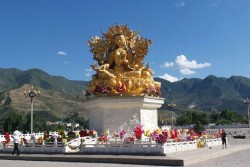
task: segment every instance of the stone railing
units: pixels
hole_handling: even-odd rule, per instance
[[[134,154],[153,155],[163,154],[163,148],[161,144],[150,144],[142,143],[144,144],[138,143],[134,144],[124,143],[117,143],[113,144],[81,144],[80,151],[80,153],[95,154]]]
[[[197,149],[198,149],[198,145],[197,141],[174,142],[169,142],[162,144],[158,144],[147,141],[141,141],[137,143],[133,144],[129,144],[118,140],[119,141],[105,143],[93,144],[81,144],[80,151],[81,153],[96,154],[94,153],[103,154],[132,154],[155,155],[159,155],[171,153],[175,152],[186,151]],[[205,140],[205,146],[209,147],[221,145],[221,141],[220,137],[215,139],[209,139]]]
[[[106,143],[97,142],[96,139],[88,137],[79,137],[67,143],[57,142],[55,139],[55,142],[51,142],[35,143],[36,142],[19,145],[20,153],[56,153],[77,152],[87,154],[121,154],[154,155],[163,155],[165,154],[183,151],[187,151],[191,150],[198,149],[198,141],[173,142],[169,142],[162,144],[154,143],[150,141],[137,141],[134,143],[128,143],[120,140],[110,141]],[[206,147],[212,147],[221,145],[221,138],[216,138],[214,139],[208,139],[204,140],[205,144],[203,145]],[[11,153],[13,150],[13,144],[3,145],[3,152],[7,153]]]
[[[205,147],[210,147],[222,145],[222,141],[221,138],[216,138],[214,139],[207,139],[205,145],[207,146]]]
[[[56,142],[52,142],[34,143],[20,144],[19,147],[20,152],[23,153],[65,153],[66,151],[66,147],[65,143],[61,142],[58,142],[54,141]],[[13,150],[14,145],[12,144],[3,145],[3,152],[6,153],[11,153]]]
[[[84,136],[86,137],[78,137],[66,143],[61,142],[57,142],[57,138],[56,137],[54,142],[47,142],[43,141],[42,143],[37,143],[34,137],[33,140],[30,140],[29,143],[24,143],[19,145],[20,152],[25,153],[58,153],[75,152],[79,152],[79,148],[81,143],[81,140],[83,140],[87,143],[96,143],[96,139],[93,138],[89,136]],[[13,144],[4,144],[3,147],[3,152],[9,153],[13,151]]]
[[[176,152],[183,151],[193,150],[198,148],[197,145],[197,141],[187,141],[185,142],[174,142],[166,143],[163,145],[164,151],[165,154],[170,153]]]

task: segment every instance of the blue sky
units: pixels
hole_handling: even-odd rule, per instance
[[[91,65],[94,64],[87,42],[91,36],[102,36],[102,31],[106,32],[109,26],[114,26],[117,22],[121,25],[127,25],[132,29],[136,31],[140,31],[140,36],[148,38],[153,41],[145,60],[155,72],[154,77],[161,77],[171,81],[175,81],[184,78],[204,78],[210,75],[215,75],[219,77],[228,77],[235,75],[250,77],[250,1],[246,0],[125,0],[44,0],[0,0],[0,68],[17,68],[24,70],[35,68],[39,68],[52,75],[63,76],[72,80],[91,80],[91,75],[95,73],[89,70]]]

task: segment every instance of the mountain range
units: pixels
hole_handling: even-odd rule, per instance
[[[165,97],[166,101],[162,108],[166,108],[169,104],[173,103],[176,104],[176,109],[180,111],[187,111],[193,109],[198,109],[209,112],[216,111],[220,111],[226,109],[236,112],[243,113],[247,111],[247,106],[243,102],[246,98],[250,97],[250,79],[245,77],[239,76],[231,76],[230,78],[218,77],[210,75],[203,79],[194,78],[190,79],[183,79],[179,81],[172,83],[163,79],[159,78],[155,78],[156,81],[161,82],[161,88],[162,96]]]
[[[68,114],[73,112],[77,112],[85,115],[84,107],[83,103],[86,99],[84,94],[87,88],[88,82],[86,81],[72,81],[60,76],[53,76],[39,69],[32,69],[24,71],[14,68],[8,69],[0,68],[0,120],[6,116],[10,110],[13,110],[25,113],[30,113],[30,98],[24,96],[24,92],[28,90],[32,85],[41,91],[40,97],[35,97],[34,102],[34,112],[39,115],[39,117],[50,120],[59,118],[62,119]],[[188,79],[183,79],[176,82],[172,82],[159,78],[155,78],[155,81],[161,82],[161,97],[165,97],[165,103],[160,110],[170,110],[169,104],[173,103],[176,104],[175,111],[179,114],[190,110],[197,109],[209,112],[214,111],[219,111],[226,109],[241,113],[246,113],[248,107],[243,103],[243,99],[250,97],[250,79],[242,76],[233,76],[229,78],[218,77],[211,75],[203,79],[196,78]]]
[[[16,111],[20,112],[24,114],[29,114],[31,107],[30,98],[25,95],[25,91],[27,92],[31,89],[31,85],[34,86],[34,89],[39,89],[41,93],[39,96],[34,98],[34,117],[43,121],[60,121],[64,119],[71,114],[78,113],[79,116],[86,116],[83,107],[83,101],[86,100],[83,93],[87,89],[88,82],[82,81],[72,81],[60,76],[52,76],[45,72],[39,69],[32,69],[25,71],[13,68],[11,69],[6,69],[0,68],[0,128],[3,123],[3,119],[5,119],[11,111]]]

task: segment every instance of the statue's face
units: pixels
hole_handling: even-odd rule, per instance
[[[120,47],[125,45],[126,41],[124,35],[116,35],[115,38],[115,43]]]

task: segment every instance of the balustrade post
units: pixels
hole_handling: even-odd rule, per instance
[[[34,147],[35,143],[35,135],[33,134],[31,135],[32,139],[32,147]]]
[[[151,148],[153,143],[152,140],[152,136],[151,134],[149,138],[150,146]]]
[[[54,146],[57,146],[57,136],[54,136]]]
[[[80,150],[81,152],[84,142],[84,140],[82,139],[79,141],[81,142],[80,146]]]
[[[4,143],[3,144],[3,151],[4,153],[6,149],[6,145],[8,144]]]
[[[80,135],[76,136],[78,137],[77,139],[77,143],[79,147],[80,145]]]

